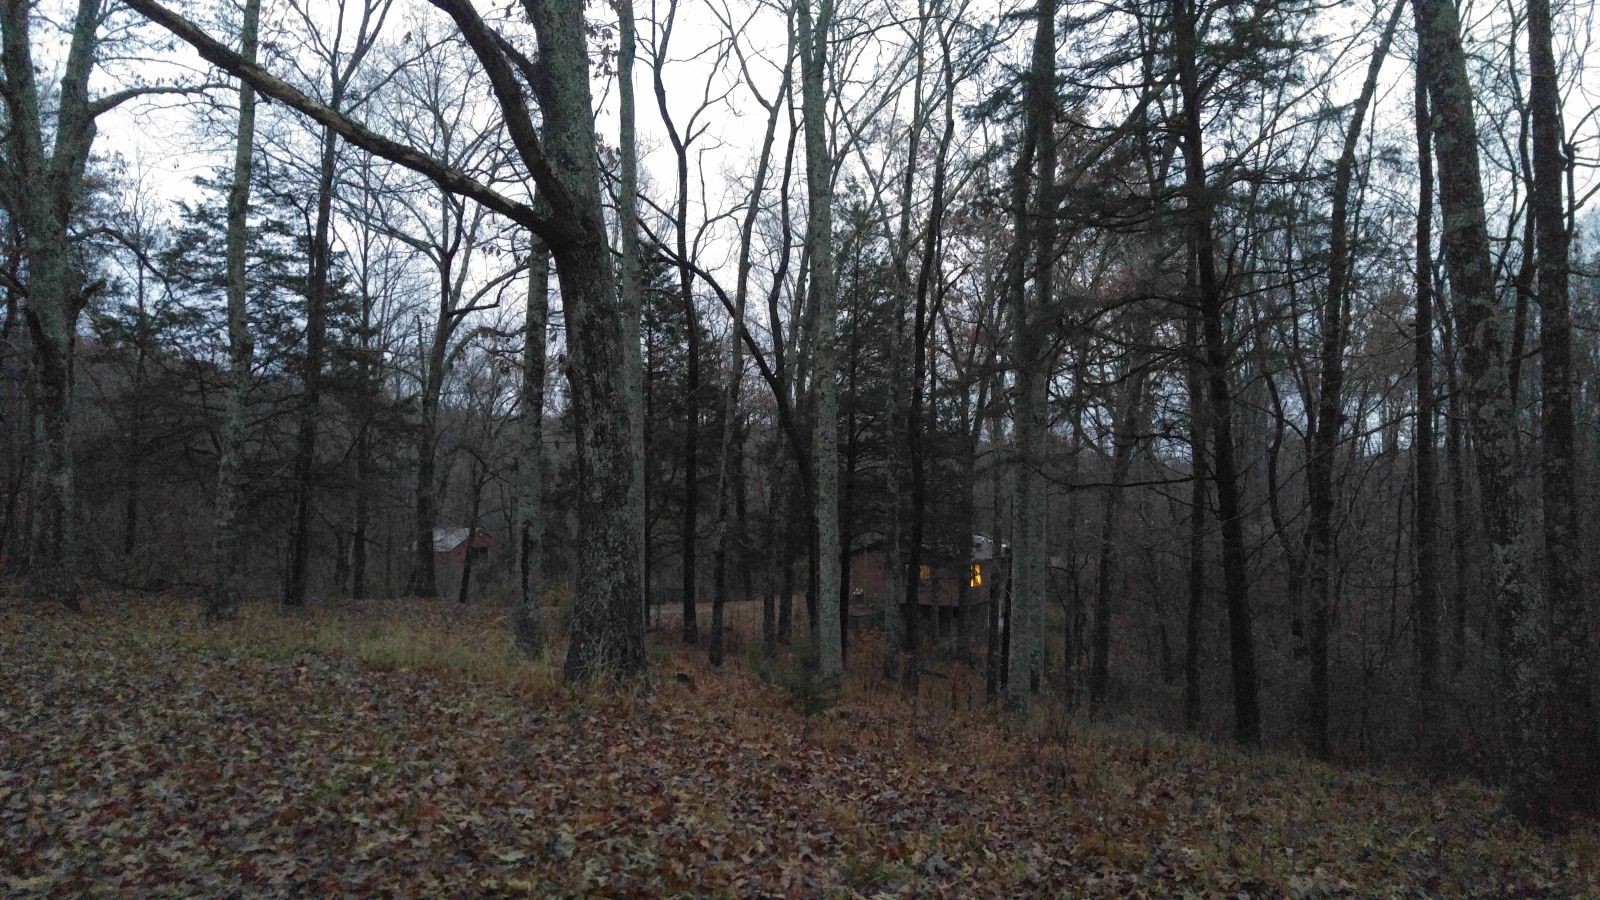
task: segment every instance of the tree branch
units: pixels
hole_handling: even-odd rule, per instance
[[[571,230],[554,219],[539,213],[530,205],[507,197],[461,172],[411,147],[379,135],[328,106],[311,98],[258,65],[246,62],[240,55],[214,39],[193,23],[152,0],[124,0],[128,6],[190,45],[208,62],[252,85],[262,95],[279,101],[332,130],[353,145],[432,179],[445,190],[471,199],[529,229],[550,243],[564,243]]]
[[[90,118],[95,118],[129,101],[140,97],[165,94],[176,94],[180,95],[198,93],[227,86],[219,82],[207,82],[198,85],[182,86],[147,86],[127,88],[93,101],[87,106],[87,113]]]

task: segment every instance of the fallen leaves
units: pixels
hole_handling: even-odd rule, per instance
[[[1146,733],[1080,728],[1071,742],[976,715],[912,721],[903,704],[853,688],[837,711],[809,720],[790,710],[782,693],[733,668],[716,673],[686,655],[673,664],[693,677],[662,679],[652,694],[570,694],[507,662],[505,628],[494,612],[431,603],[318,613],[298,624],[257,617],[231,629],[201,627],[187,608],[155,602],[101,608],[84,617],[0,602],[0,894],[432,894],[833,896],[1204,895],[1579,894],[1600,892],[1592,834],[1549,843],[1500,819],[1495,794],[1475,785],[1435,786],[1399,777],[1366,775]]]

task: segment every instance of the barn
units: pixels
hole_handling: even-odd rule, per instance
[[[441,596],[454,597],[460,596],[462,577],[471,558],[474,583],[482,576],[500,545],[490,533],[483,529],[463,527],[436,527],[433,531],[433,546],[436,582]]]
[[[475,554],[475,559],[481,559],[499,547],[498,543],[489,532],[483,529],[472,529],[464,527],[440,527],[433,530],[433,546],[437,562],[442,563],[447,561],[459,565],[464,564],[469,553]]]

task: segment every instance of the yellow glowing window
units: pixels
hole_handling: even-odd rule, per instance
[[[921,580],[931,580],[931,566],[923,563],[919,568],[919,576]]]
[[[969,587],[977,588],[983,585],[982,565],[974,562],[971,566],[971,575],[969,581]]]

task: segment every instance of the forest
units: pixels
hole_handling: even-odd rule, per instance
[[[1600,883],[1600,216],[1600,81],[1587,66],[1596,9],[1578,0],[297,0],[0,0],[0,892],[203,894],[1580,896]]]

